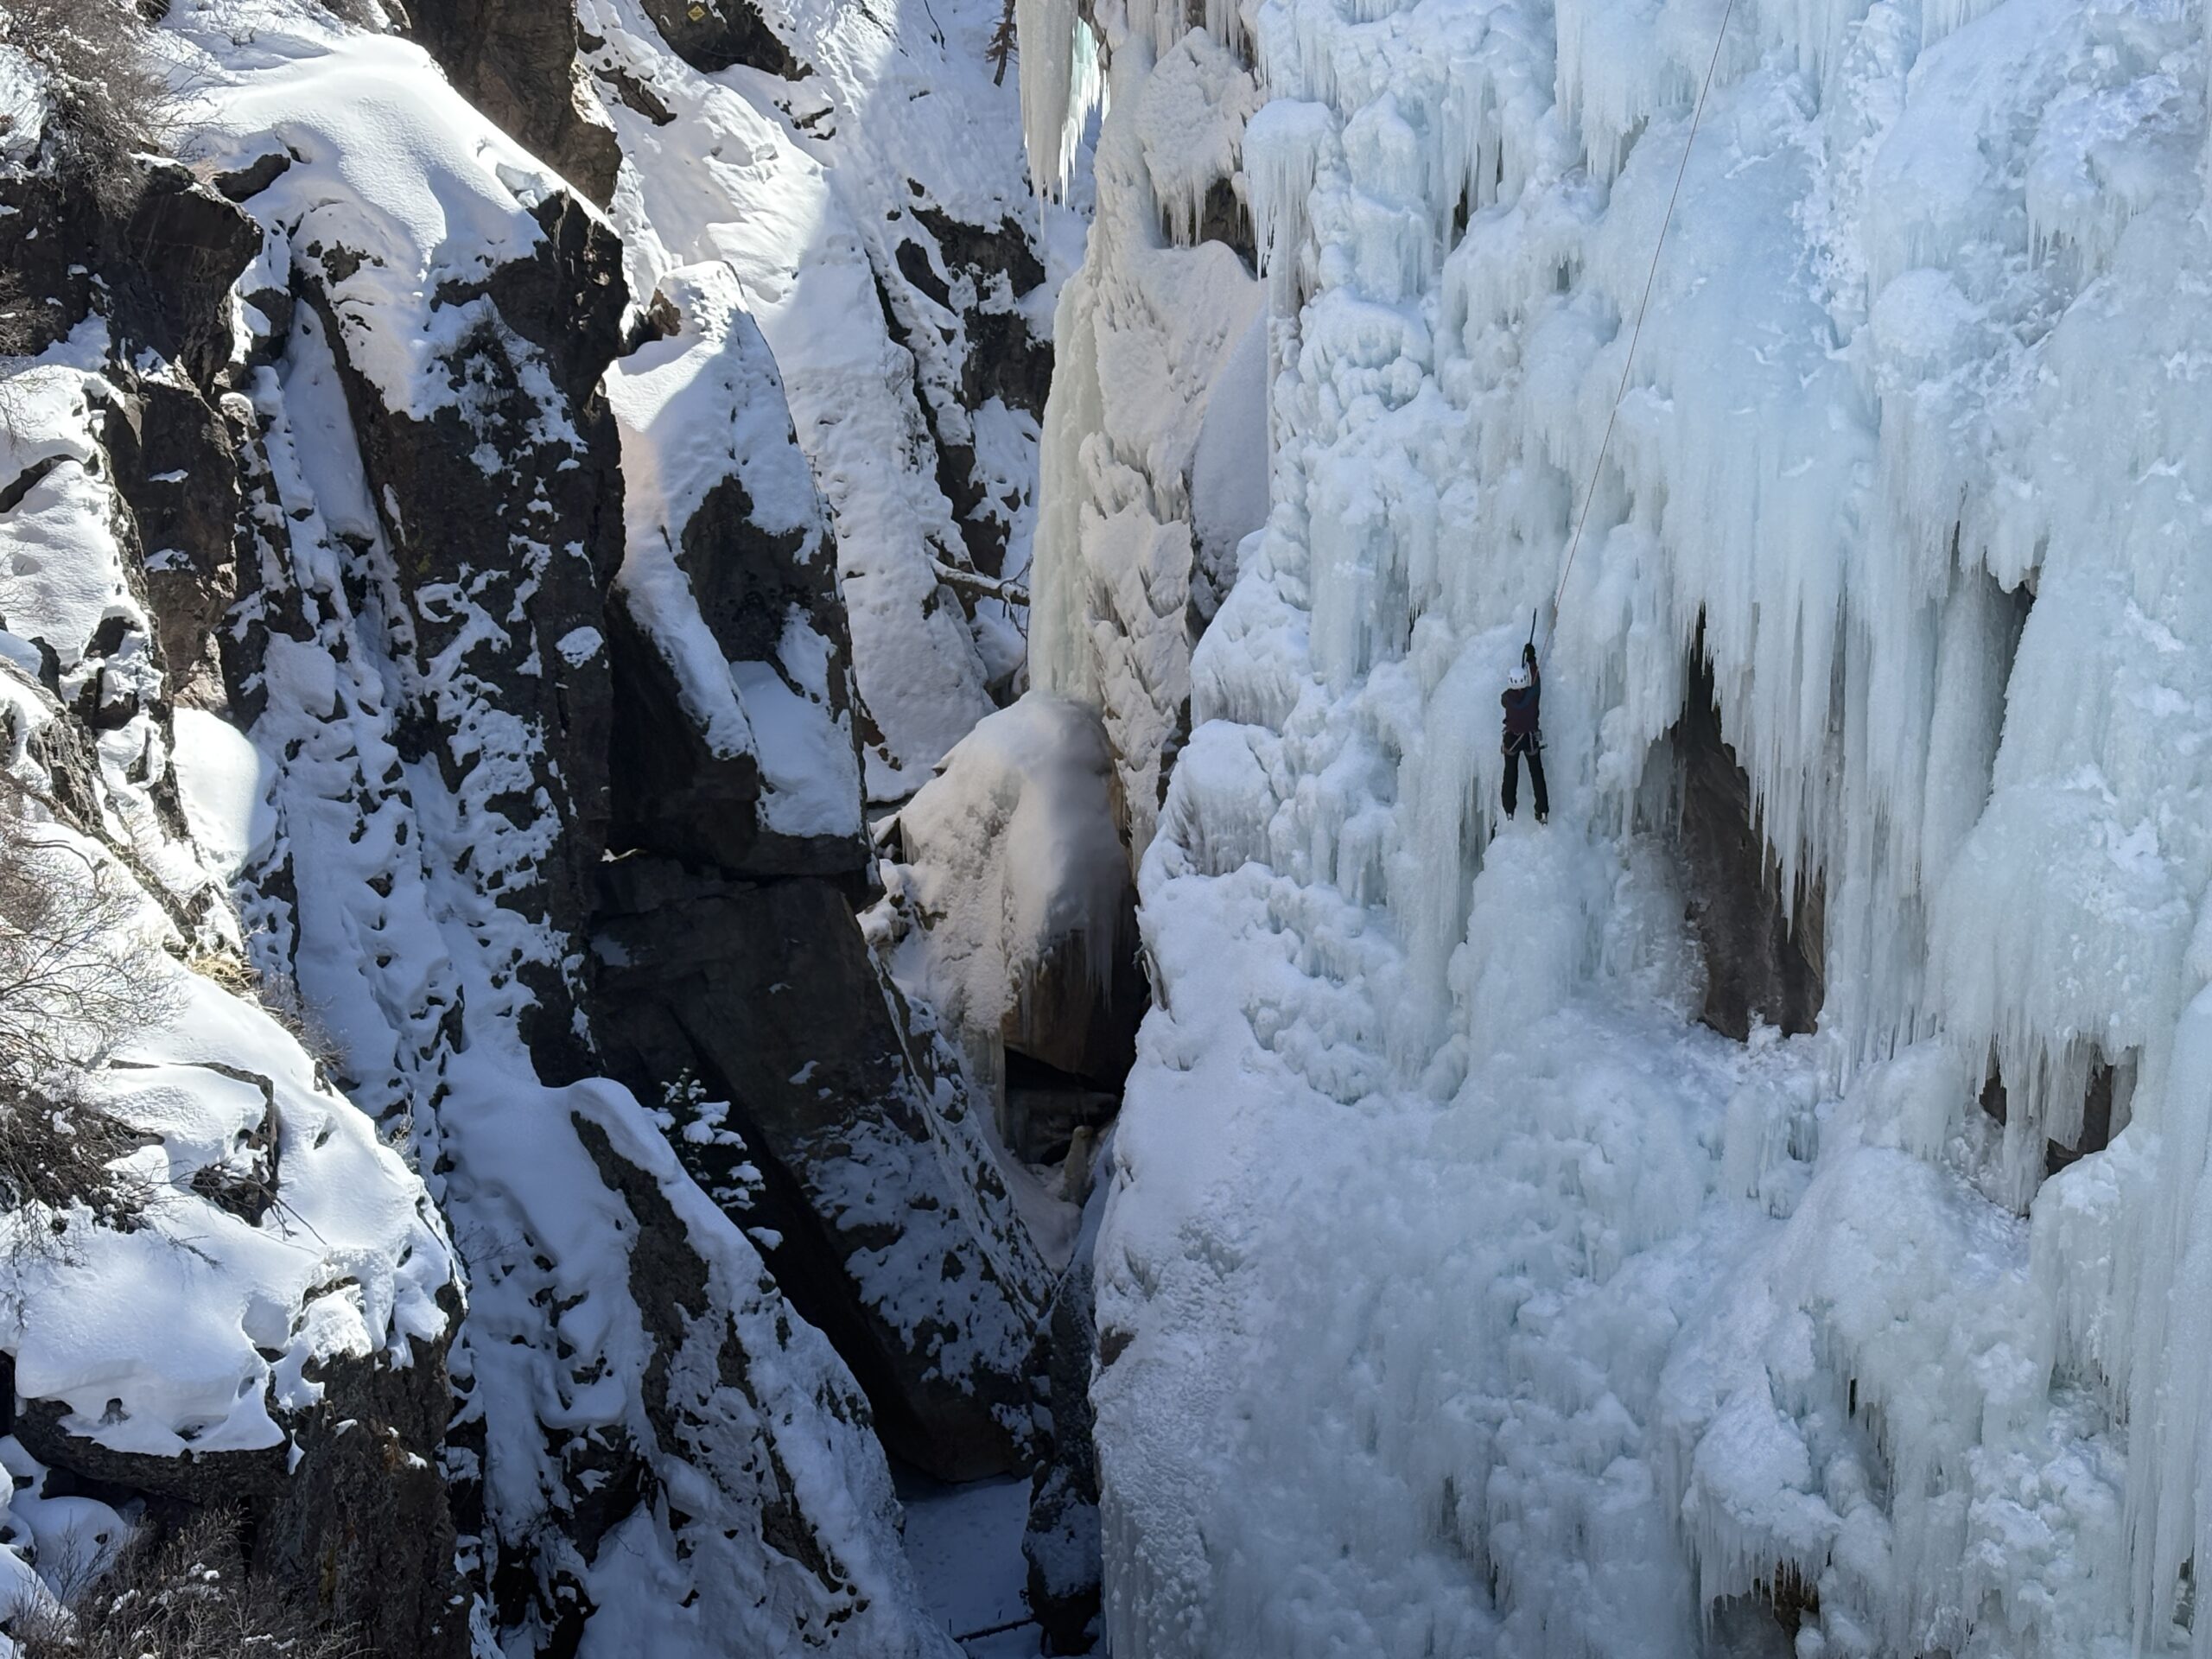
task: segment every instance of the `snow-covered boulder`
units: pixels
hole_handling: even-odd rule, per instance
[[[436,1465],[452,1402],[444,1360],[462,1308],[457,1263],[429,1193],[362,1112],[330,1091],[294,1038],[260,1010],[173,964],[174,1006],[166,1022],[127,1043],[87,1082],[89,1107],[145,1143],[114,1166],[144,1207],[116,1226],[35,1206],[7,1216],[0,1344],[12,1361],[16,1440],[47,1468],[192,1507],[240,1507],[256,1528],[256,1565],[308,1594],[317,1612],[362,1630],[383,1649],[455,1655],[467,1651],[465,1612],[453,1566],[453,1526]]]
[[[1007,1051],[1113,1091],[1126,1071],[1146,993],[1135,957],[1135,894],[1126,850],[1116,832],[1115,770],[1099,717],[1084,704],[1034,691],[1009,709],[984,720],[940,763],[938,774],[895,817],[895,856],[885,862],[886,898],[871,915],[871,926],[897,977],[939,1009],[991,1071],[1001,1073]],[[1071,1124],[1033,1125],[1002,1117],[1007,1141],[1026,1156],[1042,1157],[1052,1142],[1064,1148]]]

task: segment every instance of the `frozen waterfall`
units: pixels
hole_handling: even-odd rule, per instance
[[[1170,779],[1157,817],[1131,804],[1157,1001],[1130,1084],[1099,1265],[1099,1427],[1112,1639],[1121,1658],[1338,1655],[2212,1655],[2192,1583],[2212,1529],[2212,238],[2206,204],[2207,12],[2163,0],[1738,0],[1579,556],[1544,632],[1553,823],[1500,819],[1496,696],[1535,613],[1546,612],[1607,421],[1721,0],[1281,0],[1177,9],[1023,0],[1025,98],[1039,175],[1053,177],[1098,61],[1111,88],[1090,262],[1065,298],[1037,545],[1040,677],[1128,728],[1146,698]],[[1128,389],[1152,327],[1159,429],[1216,384],[1173,348],[1185,317],[1116,307],[1173,243],[1142,151],[1144,81],[1175,53],[1246,65],[1265,97],[1233,152],[1267,303],[1271,506],[1188,658],[1154,647],[1116,596],[1190,553]],[[1694,1022],[1713,963],[1686,917],[1684,718],[1708,681],[1770,887],[1819,958],[1818,1027],[1731,1041]],[[1116,542],[1106,454],[1143,474]]]

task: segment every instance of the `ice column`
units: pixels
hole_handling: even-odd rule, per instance
[[[1020,45],[1020,83],[1025,139],[1034,188],[1043,195],[1059,196],[1067,187],[1084,124],[1104,91],[1094,35],[1078,15],[1075,0],[1016,0],[1015,17]]]
[[[1296,262],[1307,232],[1308,200],[1324,159],[1335,144],[1336,124],[1332,111],[1322,104],[1278,99],[1263,107],[1246,128],[1243,152],[1257,252],[1262,273],[1270,279],[1271,302],[1280,314],[1295,309],[1300,285]]]

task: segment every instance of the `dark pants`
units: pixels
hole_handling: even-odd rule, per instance
[[[1530,773],[1535,814],[1540,821],[1548,818],[1548,800],[1546,781],[1539,749],[1531,744],[1524,750],[1510,747],[1504,751],[1505,766],[1502,791],[1502,804],[1507,817],[1512,817],[1516,812],[1520,763],[1525,752]]]

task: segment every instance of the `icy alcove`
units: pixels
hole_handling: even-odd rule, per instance
[[[1496,691],[1535,611],[1547,607],[1605,426],[1722,6],[1531,0],[1266,0],[1205,16],[1095,8],[1118,108],[1184,21],[1249,48],[1268,94],[1240,152],[1271,308],[1272,513],[1189,666],[1192,722],[1142,869],[1143,923],[1161,1001],[1139,1040],[1100,1259],[1099,1432],[1114,1641],[1124,1654],[1696,1654],[1718,1642],[1712,1611],[1758,1597],[1794,1603],[1796,1655],[2212,1653],[2190,1569],[2206,1541],[2212,1239],[2198,1213],[2212,1110],[2207,738],[2212,736],[2212,495],[2203,15],[2174,6],[2045,0],[1803,7],[1738,0],[1547,664],[1552,826],[1498,823]],[[1681,711],[1713,705],[1778,894],[1819,892],[1817,1030],[1736,1043],[1697,1027],[1700,949],[1651,801]],[[1053,531],[1079,455],[1111,416],[1074,398],[1047,433],[1038,591],[1079,568],[1071,632],[1115,632],[1094,593],[1102,549]],[[1024,10],[1060,60],[1090,61],[1074,6]],[[2050,1147],[2087,1151],[2108,1064],[2110,1146],[2056,1167]],[[1066,113],[1049,81],[1032,89],[1032,142]],[[1090,276],[1105,282],[1127,252],[1095,237]],[[1116,683],[1071,686],[1117,718]]]
[[[1699,1018],[1715,1030],[1742,1041],[1764,1024],[1790,1036],[1815,1030],[1823,993],[1821,947],[1826,893],[1816,871],[1800,874],[1794,891],[1783,892],[1776,863],[1758,834],[1749,781],[1719,724],[1710,661],[1694,646],[1682,713],[1668,732],[1671,775],[1657,780],[1664,798],[1656,812],[1662,830],[1675,853],[1704,973]]]

